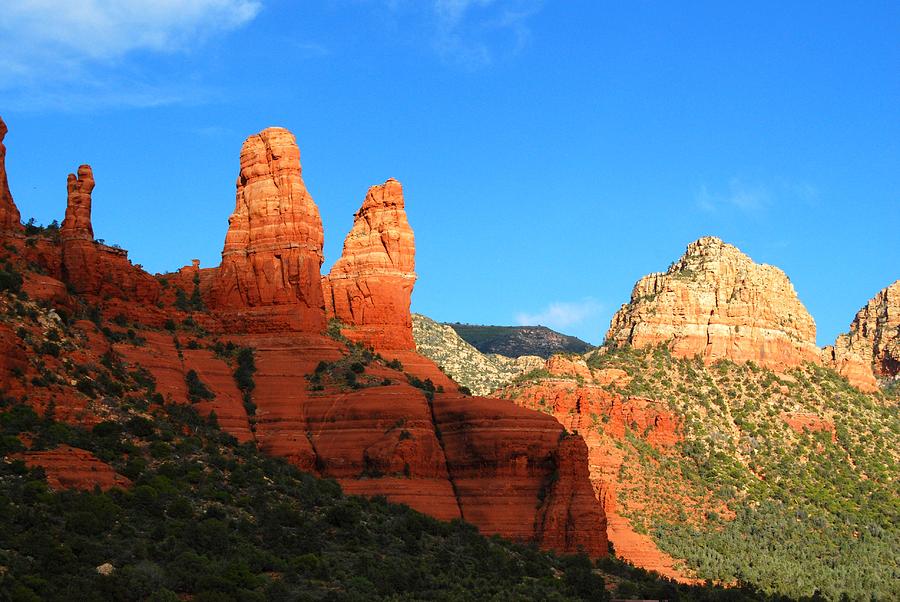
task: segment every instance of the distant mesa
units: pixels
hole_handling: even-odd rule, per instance
[[[677,357],[701,356],[708,364],[724,358],[738,362],[753,361],[762,366],[781,371],[798,366],[806,361],[819,362],[819,351],[815,343],[816,331],[814,320],[800,301],[789,279],[779,268],[755,263],[737,248],[714,237],[704,237],[688,245],[685,254],[664,273],[650,273],[635,284],[630,300],[614,316],[606,336],[606,343],[613,346],[628,345],[640,348],[665,343]]]

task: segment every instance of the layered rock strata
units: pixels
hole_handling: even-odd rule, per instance
[[[219,313],[229,329],[250,332],[281,331],[323,331],[325,327],[324,301],[320,281],[324,235],[319,212],[301,177],[300,153],[294,135],[284,128],[272,127],[248,138],[242,146],[234,212],[230,217],[220,266],[212,288],[210,303]]]
[[[798,366],[806,361],[819,362],[819,351],[815,342],[815,322],[799,300],[790,281],[782,271],[772,266],[755,263],[735,247],[715,237],[704,237],[688,245],[686,253],[664,273],[653,273],[639,280],[632,291],[631,300],[614,315],[606,337],[607,344],[641,347],[663,344],[668,345],[677,357],[701,356],[707,362],[726,359],[738,362],[753,361],[762,366],[777,370]]]
[[[897,377],[900,373],[900,279],[876,294],[855,316],[848,333],[840,335],[833,346],[826,347],[823,351],[825,362],[831,365],[855,385],[864,390],[874,390],[878,387],[876,377],[885,379]]]
[[[414,235],[406,216],[402,186],[396,179],[389,179],[383,184],[370,188],[359,211],[355,214],[352,228],[345,240],[342,254],[322,282],[328,315],[337,319],[347,326],[343,334],[354,340],[363,341],[380,349],[415,349],[410,310],[410,298],[416,280]]]
[[[21,217],[19,211],[14,202],[9,188],[7,175],[5,166],[6,148],[3,142],[8,129],[4,121],[0,117],[0,231],[10,231],[17,232],[22,230]]]

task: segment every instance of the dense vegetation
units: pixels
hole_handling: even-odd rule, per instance
[[[593,348],[589,344],[575,337],[559,333],[543,326],[488,326],[453,323],[448,323],[458,335],[482,353],[494,353],[513,358],[525,355],[534,355],[546,358],[555,353],[584,353]]]
[[[594,367],[623,367],[633,378],[621,392],[664,401],[680,419],[683,439],[672,451],[658,450],[644,443],[640,433],[629,433],[620,445],[628,454],[620,477],[641,495],[640,509],[629,510],[627,495],[621,501],[627,515],[640,530],[648,531],[665,551],[688,562],[701,578],[754,584],[764,591],[799,597],[817,592],[827,599],[876,600],[900,599],[900,502],[896,481],[900,451],[900,420],[897,413],[898,399],[885,394],[864,395],[831,370],[810,364],[780,376],[751,364],[739,365],[725,361],[709,367],[696,360],[675,359],[663,348],[640,350],[625,348],[594,354],[588,362]],[[813,418],[796,432],[787,425],[788,418]]]
[[[199,418],[189,407],[173,405],[151,414],[104,422],[89,431],[38,418],[26,405],[10,405],[0,414],[5,454],[22,449],[17,434],[28,433],[37,449],[65,443],[88,449],[134,480],[130,490],[54,493],[48,489],[40,469],[28,470],[21,460],[0,462],[0,600],[177,600],[177,594],[192,593],[195,600],[245,600],[498,599],[606,599],[603,581],[584,557],[558,559],[534,549],[480,536],[474,527],[459,521],[446,524],[380,498],[345,497],[336,482],[317,479],[235,440]],[[108,563],[116,568],[106,577],[95,568]]]

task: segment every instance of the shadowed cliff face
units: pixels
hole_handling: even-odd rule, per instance
[[[348,319],[346,332],[361,344],[325,336],[326,317],[320,268],[323,235],[318,213],[300,178],[299,152],[289,131],[272,127],[248,139],[242,150],[236,209],[230,220],[221,267],[201,269],[196,263],[171,274],[153,277],[128,261],[125,252],[94,242],[90,219],[93,175],[85,165],[70,180],[66,219],[58,237],[37,235],[31,245],[15,234],[1,235],[0,260],[9,260],[23,276],[25,316],[0,327],[0,392],[25,399],[39,412],[52,411],[57,420],[91,426],[105,419],[107,403],[125,403],[115,386],[116,378],[137,374],[146,387],[151,411],[161,404],[191,403],[202,415],[215,414],[221,427],[242,442],[253,441],[263,450],[319,475],[335,478],[350,493],[385,496],[442,519],[463,518],[482,530],[564,552],[583,550],[594,556],[606,555],[605,516],[590,487],[586,448],[578,437],[567,437],[556,419],[497,399],[467,397],[431,362],[413,352],[408,298],[415,278],[413,234],[406,221],[399,182],[391,180],[369,191],[335,273],[334,312]],[[255,369],[250,390],[237,387],[235,348],[252,349]],[[59,483],[94,466],[90,457],[70,469],[56,458],[33,458],[51,467]],[[59,341],[46,348],[38,345],[52,331]],[[116,476],[103,473],[97,483],[106,487]],[[76,317],[67,325],[56,312]],[[383,358],[365,349],[375,345]]]
[[[772,266],[757,264],[735,247],[713,237],[706,237],[691,243],[683,256],[664,273],[651,274],[636,282],[630,301],[614,315],[605,340],[610,344],[643,347],[666,343],[678,357],[702,356],[709,363],[723,358],[739,362],[751,361],[768,368],[783,370],[800,365],[805,361],[819,362],[819,351],[815,343],[815,323],[798,298],[790,281],[781,270]]]

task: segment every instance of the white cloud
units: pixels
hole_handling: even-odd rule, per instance
[[[567,328],[581,323],[595,316],[603,310],[603,306],[597,301],[593,299],[585,299],[577,302],[555,302],[550,304],[538,313],[520,312],[516,314],[515,318],[517,325],[541,325],[556,329]]]
[[[148,106],[181,100],[185,91],[173,92],[174,86],[164,86],[126,63],[129,55],[141,52],[171,54],[190,50],[212,36],[238,28],[253,19],[261,8],[260,1],[254,0],[6,0],[0,14],[0,90],[12,98],[19,97],[24,109],[65,103],[66,107],[81,101],[101,105],[116,105]]]
[[[466,69],[478,69],[492,64],[499,59],[517,54],[528,42],[530,35],[528,20],[541,9],[544,0],[429,0],[386,0],[388,8],[396,14],[411,10],[424,18],[431,24],[428,30],[429,42],[437,53],[446,61]]]
[[[815,205],[819,197],[819,190],[809,182],[783,179],[777,179],[769,185],[750,184],[738,178],[732,178],[724,188],[716,191],[712,190],[705,184],[701,185],[696,197],[696,204],[702,210],[709,212],[733,209],[746,213],[762,213],[777,204],[800,203],[807,205]]]
[[[755,212],[763,209],[769,204],[770,195],[767,189],[761,186],[753,186],[749,185],[734,177],[729,182],[726,190],[712,193],[706,185],[702,185],[697,196],[697,204],[699,208],[710,212],[725,208],[735,208],[745,212]]]

